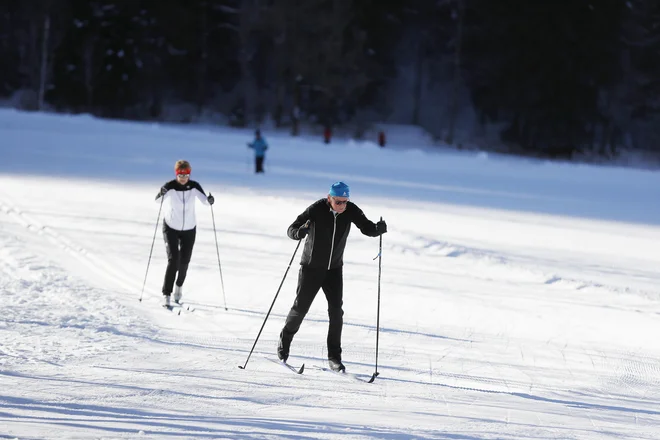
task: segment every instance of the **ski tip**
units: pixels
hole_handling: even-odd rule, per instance
[[[305,364],[302,364],[302,365],[298,371],[296,372],[299,374],[303,374],[305,368]]]
[[[371,378],[368,382],[369,383],[373,383],[375,379],[379,374],[378,372],[374,372],[374,373]]]

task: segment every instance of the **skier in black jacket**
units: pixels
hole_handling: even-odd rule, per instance
[[[328,303],[329,328],[327,338],[328,358],[330,367],[336,371],[345,371],[341,356],[341,337],[343,322],[343,282],[342,271],[344,247],[353,222],[364,235],[375,237],[387,232],[387,224],[382,220],[376,223],[371,222],[357,205],[349,201],[349,186],[342,182],[337,182],[331,186],[328,196],[317,201],[308,207],[288,228],[288,235],[291,239],[298,240],[307,237],[302,255],[295,300],[280,334],[278,346],[278,358],[284,361],[288,359],[291,341],[297,332],[319,289],[323,289]]]

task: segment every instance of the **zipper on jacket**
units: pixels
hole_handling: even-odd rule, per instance
[[[182,230],[185,230],[185,225],[186,207],[186,192],[188,191],[184,191],[182,192],[183,208],[183,215],[182,226]]]
[[[334,247],[334,243],[336,231],[336,226],[337,212],[332,215],[334,216],[333,225],[333,231],[331,245],[330,255],[328,267],[328,270],[330,270],[332,259]]]

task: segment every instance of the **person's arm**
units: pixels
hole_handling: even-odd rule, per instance
[[[213,204],[214,200],[212,195],[207,196],[201,186],[198,182],[194,181],[195,182],[191,182],[192,190],[196,198],[205,205],[209,206]]]
[[[314,205],[310,205],[304,212],[299,215],[296,219],[289,227],[287,231],[287,235],[294,240],[301,240],[306,236],[309,229],[309,223],[313,221],[312,214],[312,209]]]
[[[160,189],[158,193],[155,198],[155,201],[160,201],[158,200],[162,197],[165,197],[170,188],[170,182],[166,182]]]
[[[376,237],[388,231],[387,230],[385,222],[381,220],[377,223],[372,222],[368,219],[360,208],[356,205],[351,203],[350,207],[352,216],[351,217],[352,221],[364,235],[372,237]]]

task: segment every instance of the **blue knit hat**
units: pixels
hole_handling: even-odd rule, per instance
[[[335,182],[331,187],[329,193],[330,196],[337,197],[344,197],[349,198],[350,196],[350,190],[348,185],[343,182]]]

